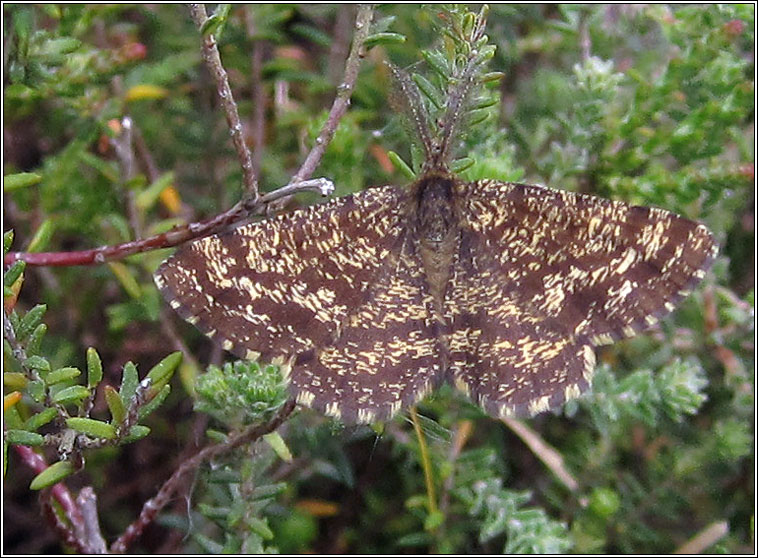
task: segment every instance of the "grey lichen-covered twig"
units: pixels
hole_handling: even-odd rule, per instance
[[[253,112],[251,124],[251,132],[254,149],[252,153],[253,168],[256,174],[260,173],[260,169],[265,135],[265,108],[266,96],[262,80],[263,62],[263,40],[254,40],[251,47],[250,63],[251,75],[250,80],[251,94],[253,105]],[[244,20],[247,33],[251,40],[256,35],[257,27],[250,5],[244,8]]]
[[[92,554],[105,554],[107,551],[107,544],[101,533],[97,508],[97,497],[94,489],[90,486],[85,486],[80,491],[76,499],[78,505],[84,518],[83,525],[84,531],[83,536],[86,543],[87,553]]]
[[[350,52],[345,64],[344,78],[338,87],[337,93],[324,126],[317,137],[313,147],[300,167],[293,177],[293,182],[297,182],[307,179],[315,171],[323,156],[327,146],[333,137],[339,122],[349,106],[351,97],[358,75],[361,60],[364,53],[364,43],[370,32],[370,26],[373,15],[373,5],[367,4],[359,6],[355,24],[355,32]]]
[[[218,96],[225,114],[234,146],[242,168],[244,189],[243,198],[247,197],[254,203],[258,197],[258,182],[252,156],[250,151],[245,142],[242,126],[237,107],[228,79],[228,75],[222,64],[215,37],[211,33],[204,35],[202,45],[203,55],[207,66],[211,73],[216,84]],[[204,4],[190,4],[189,8],[192,17],[200,30],[208,18]]]

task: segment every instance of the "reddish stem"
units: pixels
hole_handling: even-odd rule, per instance
[[[130,255],[156,249],[173,247],[192,239],[215,233],[254,214],[264,211],[268,204],[275,200],[304,191],[315,191],[328,196],[333,190],[333,184],[325,179],[314,179],[289,184],[258,198],[256,202],[248,202],[244,200],[225,212],[206,220],[177,227],[167,232],[150,237],[113,245],[109,245],[87,250],[68,252],[10,252],[5,255],[4,262],[7,266],[19,260],[25,261],[27,265],[48,266],[73,266],[98,264],[113,260],[120,260]]]
[[[83,525],[84,521],[83,517],[71,494],[65,484],[61,482],[54,485],[49,489],[52,497],[58,502],[72,525]],[[26,465],[38,474],[48,468],[48,465],[44,458],[30,447],[22,445],[12,445],[16,452]]]

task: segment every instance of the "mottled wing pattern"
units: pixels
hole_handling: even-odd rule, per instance
[[[708,230],[703,226],[660,209],[632,206],[599,198],[535,186],[485,181],[460,185],[462,235],[446,298],[445,315],[453,330],[449,340],[451,356],[450,377],[458,388],[468,393],[490,412],[501,416],[531,414],[547,410],[580,393],[588,386],[595,363],[592,347],[633,335],[654,323],[673,308],[703,276],[718,250]]]
[[[416,402],[436,387],[442,378],[438,323],[433,317],[433,303],[418,256],[416,243],[407,238],[399,254],[389,257],[388,273],[373,286],[369,299],[350,314],[333,343],[323,348],[317,347],[299,355],[295,360],[290,379],[291,387],[299,402],[348,422],[371,422],[388,418],[400,409]]]
[[[594,351],[586,339],[576,339],[561,322],[532,314],[530,308],[519,304],[518,297],[508,292],[507,277],[503,274],[498,256],[505,248],[487,242],[487,238],[465,229],[461,234],[460,248],[455,260],[445,306],[446,319],[452,324],[449,340],[450,361],[449,378],[456,387],[494,416],[519,416],[535,414],[561,404],[570,397],[578,395],[589,386],[595,363]]]
[[[238,227],[230,231],[196,240],[181,247],[156,272],[154,280],[170,304],[180,315],[218,343],[241,358],[270,360],[289,357],[328,344],[351,312],[362,307],[382,274],[389,255],[399,251],[403,227],[400,217],[402,191],[390,186],[365,191],[262,221]]]

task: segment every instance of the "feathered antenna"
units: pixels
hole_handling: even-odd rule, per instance
[[[430,129],[428,112],[425,107],[419,90],[407,72],[386,61],[386,63],[393,75],[395,88],[390,97],[391,104],[401,114],[405,116],[405,123],[422,147],[424,151],[424,161],[431,160],[434,150],[434,144]]]
[[[479,65],[477,60],[470,60],[460,77],[450,90],[445,112],[440,122],[441,133],[439,146],[437,151],[438,163],[443,163],[449,160],[451,155],[450,151],[453,138],[457,137],[457,133],[461,128],[468,110],[471,95],[477,84],[477,76],[479,72]]]
[[[440,48],[421,51],[426,63],[434,71],[431,80],[417,73],[409,73],[390,65],[396,84],[395,106],[405,115],[408,127],[424,149],[424,161],[420,171],[459,169],[451,162],[456,144],[464,135],[463,131],[485,119],[489,113],[481,110],[496,103],[496,99],[482,95],[482,84],[503,77],[499,72],[486,73],[486,64],[494,55],[496,47],[488,44],[488,38],[484,33],[488,11],[486,4],[478,14],[459,7],[443,7],[443,11],[435,14],[441,22],[440,29],[444,42]]]

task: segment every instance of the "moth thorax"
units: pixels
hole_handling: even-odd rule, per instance
[[[423,178],[414,186],[415,200],[417,204],[415,228],[420,238],[430,244],[437,245],[448,239],[455,230],[457,221],[455,212],[454,195],[455,181],[445,176],[434,175]]]

